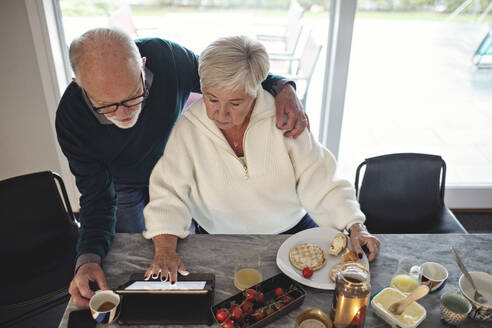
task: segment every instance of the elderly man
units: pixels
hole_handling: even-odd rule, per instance
[[[89,281],[96,282],[102,290],[108,288],[100,264],[109,249],[115,232],[142,232],[145,228],[142,210],[148,201],[148,181],[152,169],[162,154],[171,130],[191,92],[200,92],[200,81],[198,75],[198,57],[190,51],[172,42],[156,38],[133,41],[126,33],[112,29],[92,29],[71,43],[70,58],[75,77],[64,93],[57,110],[56,127],[59,143],[68,160],[80,193],[80,218],[81,226],[76,273],[69,290],[76,305],[87,307],[93,292],[89,287]],[[298,136],[307,125],[307,119],[290,83],[278,77],[270,75],[261,85],[275,96],[277,112],[277,127],[287,130],[286,136]]]

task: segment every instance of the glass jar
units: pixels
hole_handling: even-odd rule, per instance
[[[356,263],[349,263],[337,274],[336,281],[336,285],[333,298],[331,315],[333,323],[336,328],[357,328],[364,327],[365,318],[370,298],[370,272],[363,266]]]

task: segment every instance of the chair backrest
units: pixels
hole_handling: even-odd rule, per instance
[[[294,54],[302,32],[302,28],[301,19],[304,12],[304,8],[295,0],[291,0],[288,12],[287,24],[286,29],[286,34],[285,53],[292,55]]]
[[[383,227],[391,227],[396,234],[401,227],[406,233],[416,232],[421,224],[430,224],[430,220],[438,219],[438,213],[444,208],[444,195],[446,168],[444,160],[439,156],[435,155],[408,153],[400,153],[375,157],[367,159],[357,168],[355,186],[361,208],[367,219],[366,224],[370,232],[372,227],[378,227],[373,229],[377,233]],[[361,169],[366,166],[362,183],[359,190],[359,177]]]
[[[0,230],[2,234],[0,241],[0,257],[2,261],[2,268],[10,268],[2,272],[1,276],[20,282],[34,279],[58,270],[63,270],[71,274],[63,280],[52,282],[57,286],[70,281],[73,274],[74,263],[76,254],[76,245],[78,238],[78,229],[62,180],[56,173],[46,171],[14,177],[0,182]],[[44,286],[36,291],[44,293],[51,286]],[[0,305],[5,301],[0,296]],[[53,273],[52,277],[60,277]],[[25,295],[15,295],[21,298]],[[58,185],[62,194],[58,191]]]
[[[305,80],[305,87],[301,99],[305,109],[307,95],[312,77],[320,54],[321,53],[322,45],[317,42],[313,36],[311,32],[309,32],[304,48],[300,57],[296,72],[296,76],[301,79]]]
[[[109,15],[109,25],[112,27],[116,27],[121,29],[129,34],[134,37],[138,36],[136,27],[134,23],[132,14],[131,9],[129,5],[123,5]]]

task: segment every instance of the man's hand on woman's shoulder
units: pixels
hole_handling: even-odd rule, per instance
[[[275,99],[277,128],[287,131],[283,134],[287,137],[296,137],[302,133],[306,127],[309,129],[309,121],[301,103],[297,97],[294,87],[290,83],[286,83]]]

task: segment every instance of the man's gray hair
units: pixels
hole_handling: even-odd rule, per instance
[[[114,28],[96,28],[88,31],[72,41],[69,51],[69,55],[71,66],[76,78],[80,81],[80,65],[86,50],[89,50],[93,47],[101,47],[105,46],[113,48],[120,47],[114,50],[120,52],[120,55],[130,58],[133,57],[136,59],[137,63],[141,63],[141,56],[135,43],[129,35],[120,29]]]
[[[267,76],[269,69],[269,58],[265,48],[261,43],[246,36],[233,36],[218,39],[209,45],[201,54],[199,58],[199,73],[202,92],[205,87],[217,87],[228,91],[243,90],[249,95],[256,96],[258,88],[261,88],[261,83]]]

